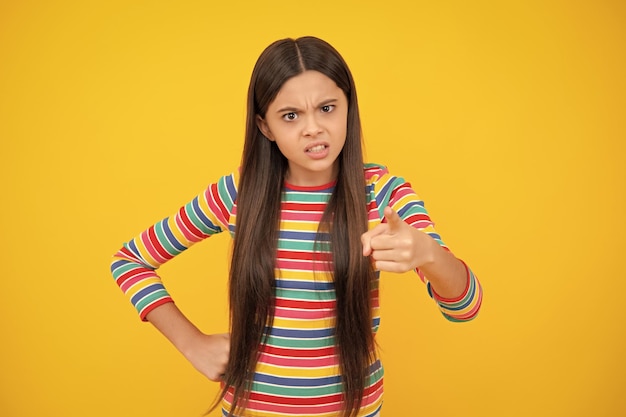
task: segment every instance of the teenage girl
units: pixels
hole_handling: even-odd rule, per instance
[[[375,336],[379,326],[378,271],[403,272],[415,270],[446,318],[453,321],[468,321],[475,317],[481,305],[482,289],[469,267],[450,253],[435,230],[422,202],[406,181],[389,173],[385,166],[363,163],[360,118],[353,78],[342,56],[328,43],[313,37],[278,40],[262,52],[253,71],[248,93],[245,141],[240,169],[222,177],[170,217],[160,221],[124,245],[115,255],[111,269],[116,281],[138,311],[141,318],[153,324],[208,379],[222,383],[221,402],[222,416],[380,416],[383,399],[383,369],[375,349]],[[226,230],[234,240],[229,278],[230,325],[228,334],[204,334],[181,313],[168,294],[155,269],[200,240]]]

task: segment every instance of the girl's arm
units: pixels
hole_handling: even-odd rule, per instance
[[[206,335],[188,320],[173,302],[156,271],[159,267],[196,243],[224,230],[230,230],[230,218],[236,197],[236,173],[222,178],[216,183],[211,185],[173,215],[155,224],[127,243],[114,255],[111,267],[112,274],[116,282],[137,310],[141,319],[150,322],[191,362],[194,367],[209,379],[215,381],[220,380],[228,360],[230,341],[228,334]]]
[[[449,320],[455,322],[472,320],[477,315],[482,303],[482,289],[478,280],[469,267],[450,252],[436,231],[422,200],[418,198],[410,184],[400,177],[392,176],[384,166],[368,164],[365,171],[370,197],[368,208],[370,221],[383,220],[363,235],[362,240],[364,256],[370,256],[375,264],[375,269],[393,272],[405,272],[413,269],[426,284],[429,294],[437,303],[444,316]]]
[[[430,235],[408,224],[390,207],[385,207],[384,212],[386,223],[381,223],[362,235],[363,256],[371,256],[375,264],[375,269],[398,273],[416,270],[422,279],[426,279],[429,292],[447,319],[454,322],[469,321],[476,317],[482,302],[482,288],[470,269]]]

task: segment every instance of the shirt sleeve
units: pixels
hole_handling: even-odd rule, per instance
[[[210,185],[190,202],[183,206],[174,214],[156,223],[128,242],[114,255],[111,264],[111,272],[117,284],[138,312],[141,319],[145,321],[148,313],[158,306],[173,301],[156,271],[159,267],[194,244],[215,234],[227,230],[233,232],[231,217],[235,207],[237,172],[220,178],[216,183]]]
[[[379,219],[384,219],[383,209],[387,206],[393,208],[406,223],[427,234],[446,250],[450,251],[436,230],[423,202],[417,195],[409,183],[402,178],[391,175],[385,166],[371,164],[366,166],[366,178],[371,196],[369,205],[370,219],[375,216]],[[482,298],[482,288],[477,278],[469,267],[461,260],[466,270],[466,286],[464,291],[459,297],[452,299],[441,297],[435,292],[427,278],[420,270],[416,269],[417,274],[426,285],[428,293],[437,304],[445,318],[454,322],[469,321],[476,317],[481,306]]]

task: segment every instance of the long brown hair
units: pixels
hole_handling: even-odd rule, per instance
[[[330,231],[334,281],[337,301],[335,338],[340,360],[344,395],[344,415],[352,416],[358,413],[369,374],[369,367],[375,358],[371,310],[371,284],[374,278],[374,271],[368,259],[362,256],[360,237],[367,229],[367,218],[361,127],[354,81],[347,65],[338,52],[325,41],[312,37],[278,40],[264,50],[254,67],[248,92],[246,132],[238,187],[236,225],[229,283],[231,347],[221,399],[232,386],[234,397],[231,415],[239,408],[244,408],[251,386],[260,346],[266,339],[273,320],[275,262],[280,215],[281,193],[288,162],[274,143],[263,136],[256,123],[256,115],[264,118],[268,107],[287,80],[307,70],[315,70],[331,78],[348,98],[347,135],[344,147],[338,158],[339,175],[318,230],[318,237],[321,231]]]

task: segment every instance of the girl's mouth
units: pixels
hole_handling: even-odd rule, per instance
[[[317,153],[322,152],[328,147],[325,145],[321,144],[312,147],[306,150],[307,153]]]

